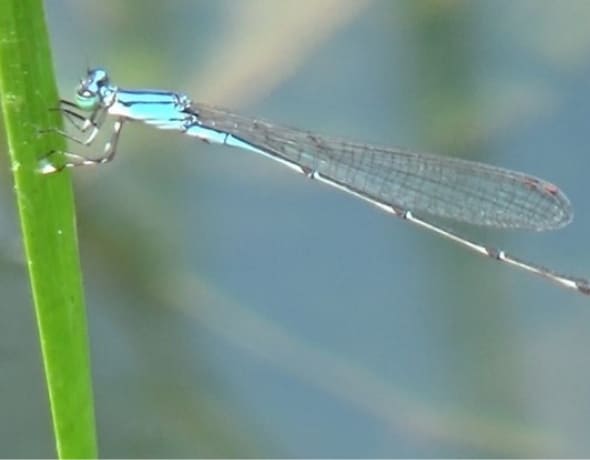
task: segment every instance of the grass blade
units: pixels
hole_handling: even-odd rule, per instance
[[[55,135],[38,135],[39,130],[60,126],[59,114],[50,112],[47,108],[56,106],[57,95],[51,60],[48,37],[41,0],[1,0],[0,5],[0,93],[22,233],[34,302],[49,396],[58,456],[62,458],[91,458],[97,456],[87,332],[77,241],[71,180],[68,172],[45,176],[35,172],[39,157],[51,149],[64,149],[64,140]]]

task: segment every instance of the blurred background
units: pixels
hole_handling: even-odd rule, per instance
[[[254,154],[202,143],[180,135],[129,124],[124,127],[116,161],[103,167],[73,170],[89,321],[100,452],[102,457],[400,457],[469,457],[590,456],[589,298],[477,255]],[[195,100],[330,135],[483,161],[536,175],[560,185],[575,206],[576,218],[566,229],[547,233],[509,232],[450,225],[466,235],[561,271],[590,276],[590,233],[588,118],[590,111],[590,3],[585,1],[395,1],[335,0],[111,1],[47,0],[46,8],[61,95],[69,99],[87,66],[105,66],[120,87],[169,89],[186,92]],[[0,193],[0,286],[4,307],[0,330],[0,407],[7,416],[0,421],[2,457],[45,457],[54,455],[50,416],[7,159],[3,153]],[[20,433],[33,431],[38,435],[24,440]]]

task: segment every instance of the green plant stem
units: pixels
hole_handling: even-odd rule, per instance
[[[39,158],[51,149],[65,149],[64,140],[55,135],[39,135],[40,130],[59,127],[60,115],[47,109],[56,105],[58,99],[53,72],[48,37],[41,0],[1,0],[0,5],[0,93],[14,179],[15,190],[40,339],[43,361],[46,377],[58,456],[62,458],[92,458],[97,456],[95,427],[86,321],[79,261],[71,180],[68,172],[45,176],[36,171]]]

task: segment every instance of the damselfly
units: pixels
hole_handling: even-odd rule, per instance
[[[154,90],[125,90],[112,84],[105,69],[90,69],[77,88],[75,102],[60,100],[60,110],[81,133],[87,133],[86,138],[80,139],[59,131],[70,139],[85,146],[92,145],[108,114],[114,117],[113,131],[100,157],[93,158],[65,151],[65,163],[58,167],[50,160],[53,152],[42,159],[39,169],[44,174],[54,173],[66,167],[104,164],[114,159],[122,126],[127,121],[138,121],[162,129],[178,131],[206,142],[227,145],[258,153],[277,161],[306,176],[337,188],[369,202],[385,211],[456,242],[472,251],[536,274],[567,288],[590,295],[590,282],[585,279],[562,274],[512,256],[501,250],[481,244],[448,230],[427,218],[438,217],[475,225],[540,231],[562,227],[571,221],[573,214],[569,201],[557,186],[533,176],[477,162],[341,140],[281,126],[191,101],[185,94]]]

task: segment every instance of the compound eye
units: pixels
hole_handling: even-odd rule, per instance
[[[87,111],[92,111],[97,107],[99,103],[99,99],[97,94],[87,90],[83,90],[76,93],[75,102],[78,107],[82,110]]]

